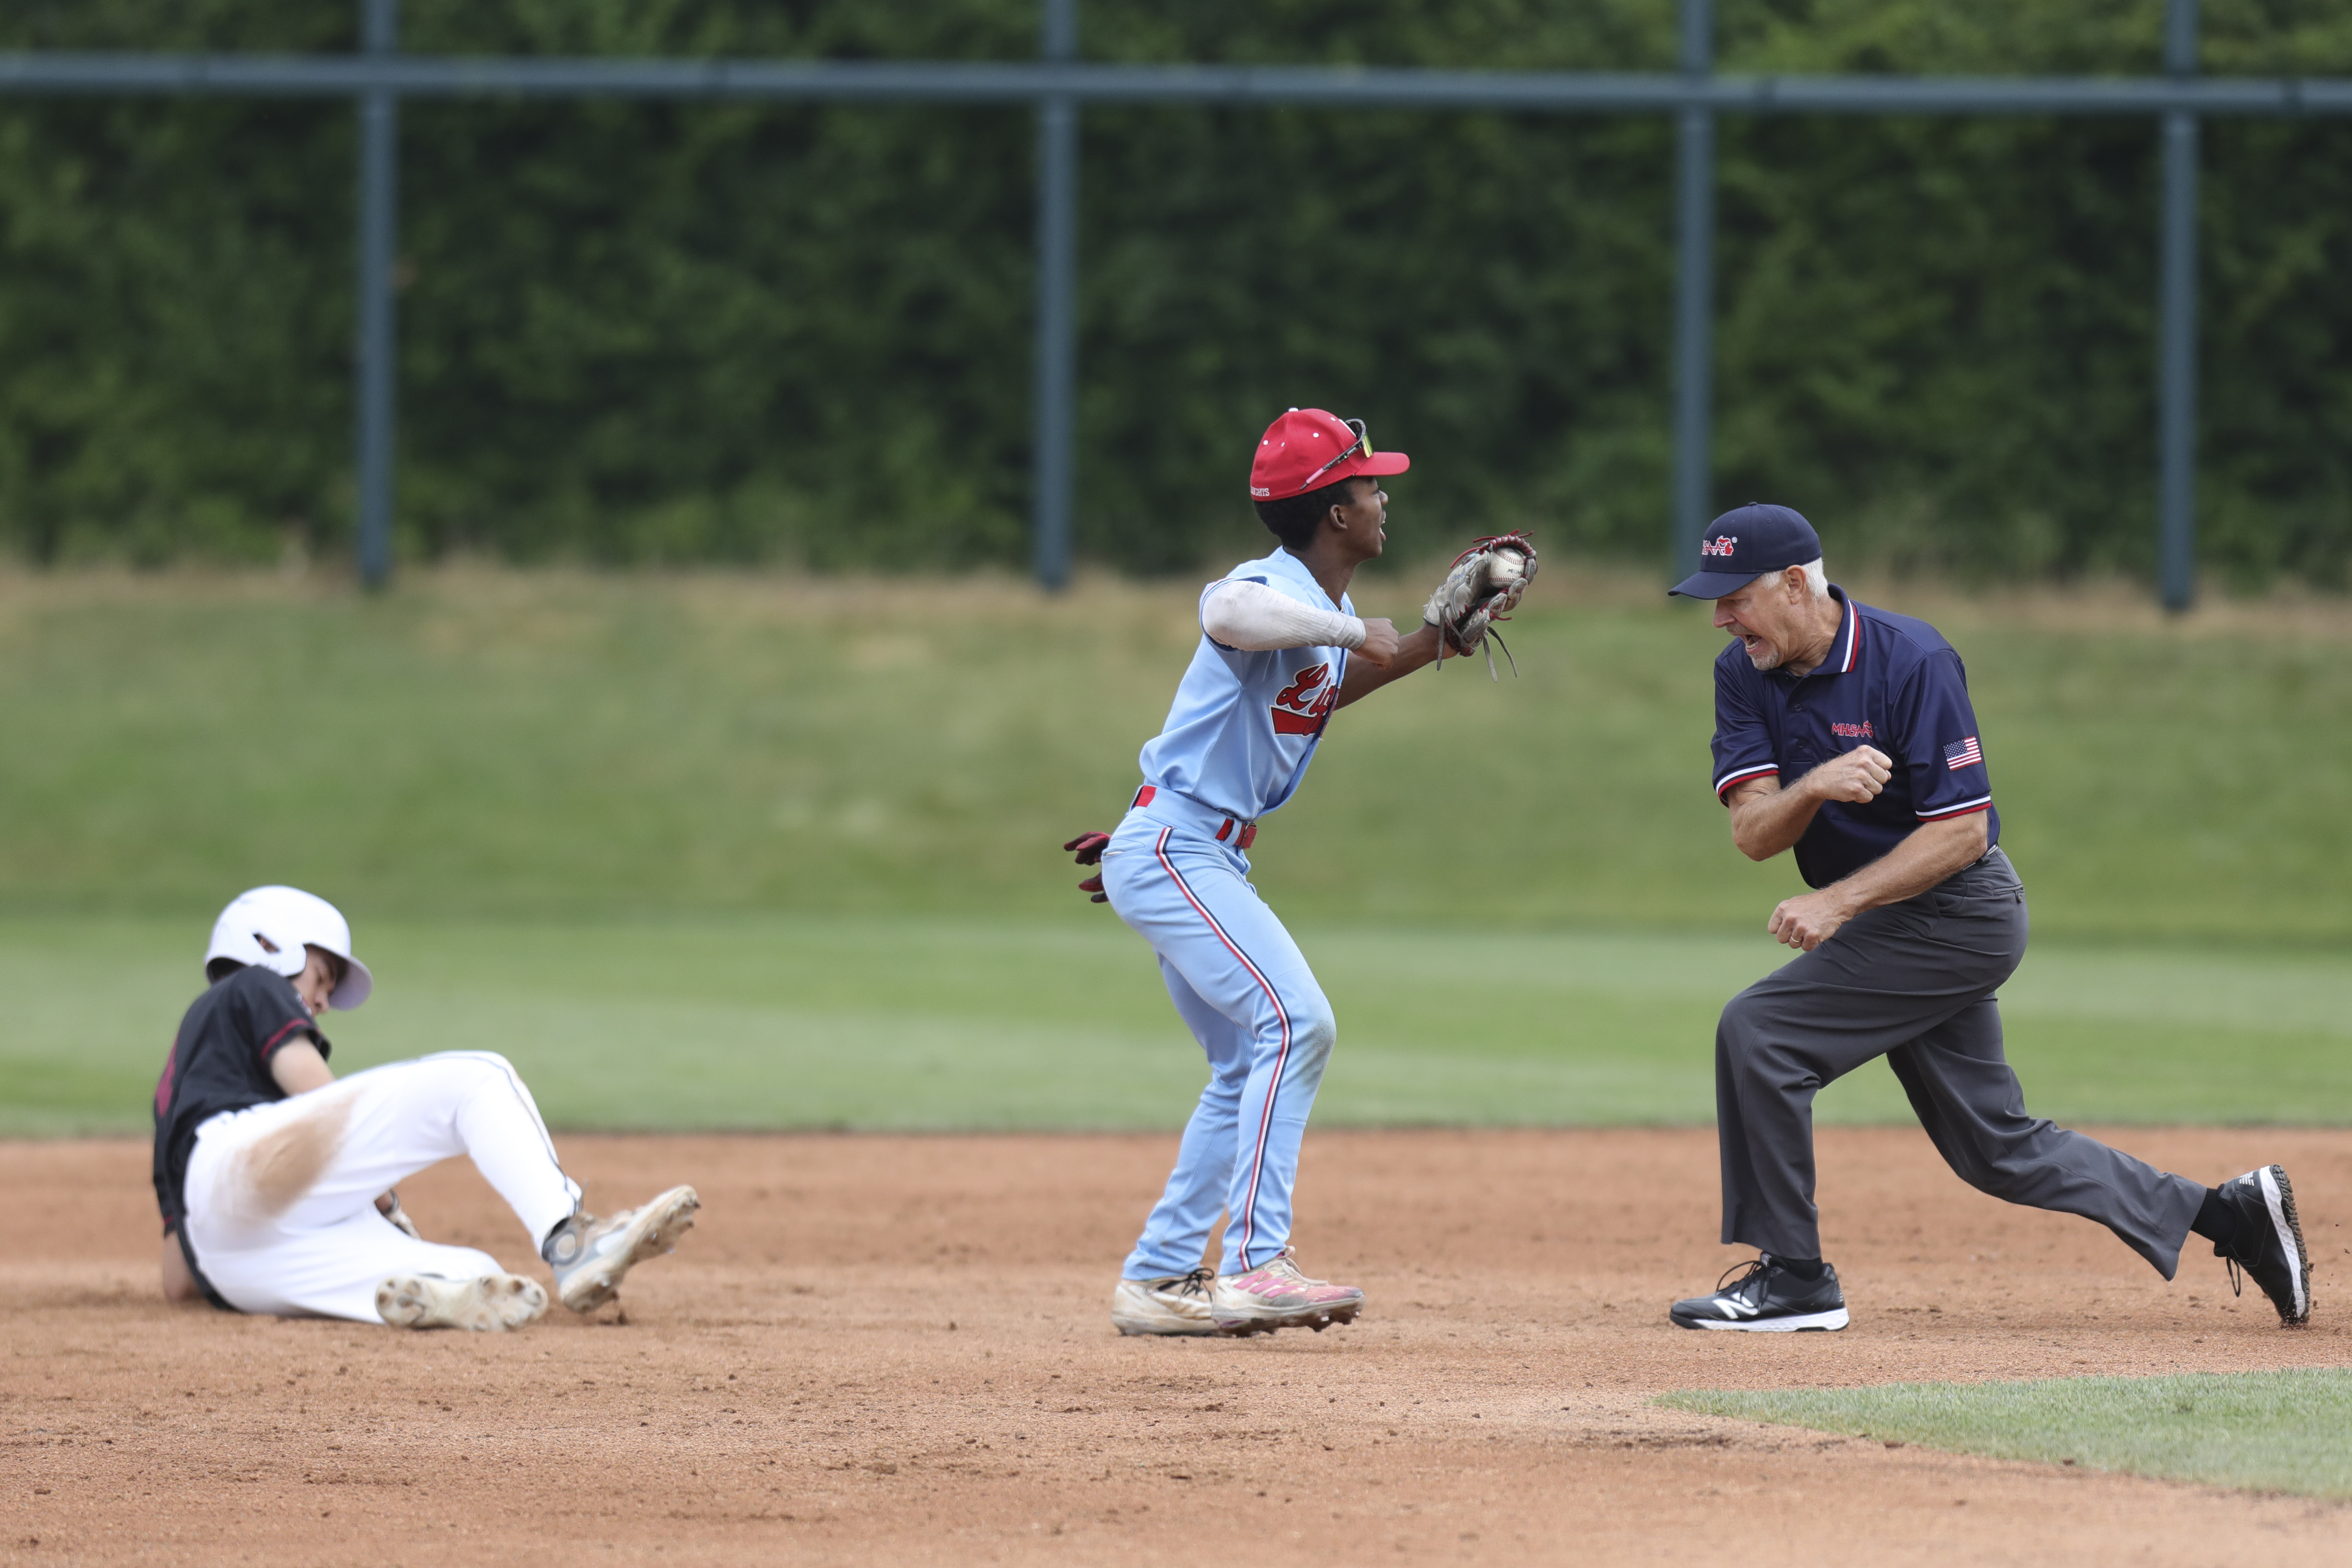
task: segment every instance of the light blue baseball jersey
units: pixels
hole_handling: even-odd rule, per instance
[[[1143,747],[1139,759],[1143,781],[1238,818],[1255,819],[1278,807],[1295,792],[1317,748],[1345,677],[1347,650],[1337,647],[1307,647],[1254,652],[1223,647],[1204,632],[1160,734]],[[1279,546],[1269,555],[1243,563],[1202,590],[1202,600],[1226,582],[1260,583],[1314,609],[1355,614],[1346,595],[1336,606],[1302,562]]]

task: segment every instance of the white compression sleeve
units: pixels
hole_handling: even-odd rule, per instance
[[[1336,646],[1356,650],[1364,644],[1365,624],[1357,617],[1303,605],[1263,584],[1234,580],[1222,584],[1205,597],[1201,620],[1210,637],[1227,647],[1250,651],[1315,646]]]

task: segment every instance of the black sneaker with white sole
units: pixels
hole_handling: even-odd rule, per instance
[[[2214,1189],[2219,1199],[2232,1211],[2237,1231],[2230,1243],[2215,1243],[2215,1255],[2225,1259],[2234,1291],[2242,1293],[2241,1268],[2273,1303],[2284,1325],[2296,1328],[2307,1324],[2311,1310],[2309,1258],[2301,1232],[2292,1189],[2283,1167],[2273,1164],[2253,1170]]]
[[[1819,1280],[1801,1280],[1766,1255],[1727,1272],[1712,1295],[1676,1301],[1670,1311],[1671,1321],[1685,1329],[1771,1332],[1838,1331],[1848,1325],[1849,1318],[1834,1269],[1825,1265]]]

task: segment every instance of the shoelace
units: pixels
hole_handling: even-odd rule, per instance
[[[1765,1258],[1760,1257],[1740,1264],[1735,1264],[1720,1277],[1715,1290],[1716,1295],[1737,1295],[1753,1281],[1758,1281],[1771,1267]]]
[[[2217,1241],[2213,1247],[2214,1255],[2224,1261],[2226,1273],[2231,1285],[2233,1296],[2242,1298],[2244,1275],[2242,1259],[2224,1243]]]
[[[1168,1287],[1181,1296],[1208,1296],[1214,1277],[1212,1271],[1205,1268],[1198,1268]]]
[[[1318,1285],[1324,1282],[1309,1279],[1296,1262],[1295,1248],[1286,1246],[1277,1256],[1260,1267],[1262,1270],[1302,1287]]]

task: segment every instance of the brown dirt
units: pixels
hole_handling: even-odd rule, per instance
[[[412,1563],[532,1558],[610,1563],[1192,1562],[1256,1546],[1294,1561],[1899,1563],[2346,1561],[2352,1508],[1924,1451],[1658,1410],[1646,1398],[1667,1389],[2339,1365],[2352,1362],[2343,1216],[2352,1213],[2352,1134],[2132,1130],[2117,1142],[2209,1182],[2273,1158],[2293,1172],[2317,1261],[2315,1328],[2282,1331],[2264,1303],[2231,1299],[2217,1261],[2194,1255],[2171,1286],[2087,1223],[2002,1206],[1960,1187],[1913,1131],[1825,1131],[1821,1142],[1827,1249],[1845,1278],[1855,1324],[1843,1335],[1706,1336],[1667,1325],[1667,1300],[1707,1285],[1733,1254],[1714,1245],[1713,1135],[1701,1131],[1312,1133],[1298,1235],[1310,1268],[1367,1287],[1370,1310],[1352,1327],[1244,1342],[1119,1340],[1106,1321],[1116,1268],[1172,1152],[1171,1138],[570,1138],[567,1162],[607,1206],[692,1180],[707,1206],[681,1251],[631,1278],[623,1322],[554,1318],[516,1335],[416,1334],[351,1324],[237,1318],[161,1303],[144,1146],[122,1142],[0,1144],[3,1371],[0,1561]],[[518,1227],[463,1164],[430,1172],[404,1193],[426,1234],[525,1260]]]

